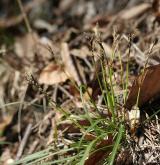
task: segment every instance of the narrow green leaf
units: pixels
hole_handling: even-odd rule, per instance
[[[116,155],[119,147],[120,146],[120,142],[122,138],[124,131],[124,126],[121,124],[119,128],[119,129],[116,141],[115,142],[111,156],[109,161],[109,165],[113,165],[115,158]]]

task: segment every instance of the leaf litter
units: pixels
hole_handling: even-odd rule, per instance
[[[120,2],[100,0],[99,2],[95,1],[79,1],[65,0],[52,2],[40,0],[38,3],[27,1],[23,3],[24,11],[27,15],[30,24],[33,26],[32,33],[27,33],[23,21],[23,13],[16,13],[12,1],[0,2],[7,9],[3,17],[1,17],[0,22],[2,40],[0,42],[0,49],[5,46],[6,50],[0,58],[1,66],[5,68],[0,71],[2,95],[0,104],[1,110],[0,137],[1,141],[12,143],[0,146],[1,163],[6,164],[14,161],[18,154],[18,158],[22,158],[29,154],[46,149],[50,146],[54,147],[49,151],[49,155],[54,153],[55,149],[69,149],[76,141],[85,139],[89,143],[81,160],[85,164],[95,164],[102,163],[107,158],[114,155],[109,146],[112,146],[117,152],[114,164],[136,164],[159,163],[159,119],[157,108],[158,101],[160,89],[159,84],[159,43],[157,43],[152,51],[149,59],[148,66],[142,74],[140,72],[147,58],[147,51],[155,39],[159,40],[159,13],[158,0],[154,0],[152,3],[137,1]],[[96,132],[92,131],[92,122],[98,117],[105,121],[96,125],[103,131],[112,127],[106,127],[105,122],[111,119],[112,115],[104,104],[103,93],[100,88],[96,76],[97,71],[101,80],[103,75],[99,69],[100,60],[96,64],[96,71],[93,61],[92,51],[94,52],[94,57],[101,57],[102,47],[105,52],[104,64],[107,74],[113,66],[113,73],[111,78],[106,77],[107,81],[111,80],[119,86],[114,88],[119,118],[125,114],[127,116],[134,108],[140,112],[134,131],[127,129],[127,142],[121,144],[121,150],[114,143],[118,142],[118,135],[113,136],[104,134],[101,138]],[[72,150],[62,154],[53,155],[37,163],[43,163],[49,161],[60,161],[65,158],[80,155],[77,151]],[[123,95],[125,89],[122,82],[127,79],[127,64],[128,52],[130,52],[129,57],[129,72],[130,74],[127,100],[125,103]],[[39,84],[34,81],[29,84],[26,93],[23,92],[27,84],[23,74],[30,71]],[[101,34],[102,41],[98,41],[93,38],[92,32],[97,22],[99,22],[99,31]],[[21,104],[21,132],[18,131],[18,125],[17,120],[19,112],[20,103],[18,102],[25,93],[24,101]],[[81,97],[76,87],[84,85],[83,84],[88,87]],[[32,123],[31,133],[26,136],[26,130]],[[135,33],[130,44],[129,33]],[[96,41],[93,51],[91,50],[91,42]],[[49,97],[58,104],[50,106],[51,103]],[[126,117],[125,123],[130,123],[128,116]],[[82,129],[86,127],[90,127],[87,132]],[[84,98],[84,103],[83,105],[80,97]],[[96,107],[91,101],[99,105]],[[73,159],[75,164],[80,163]],[[84,111],[84,106],[88,110]],[[129,49],[128,43],[131,45]],[[84,114],[85,118],[81,118]],[[120,70],[124,72],[121,74]]]

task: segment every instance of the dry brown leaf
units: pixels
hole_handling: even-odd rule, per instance
[[[68,121],[63,121],[65,122],[61,122],[58,126],[58,129],[63,131],[63,133],[80,133],[80,129],[73,124],[72,122]]]
[[[61,66],[56,65],[52,63],[49,64],[49,65],[44,68],[40,75],[39,79],[39,83],[44,84],[51,85],[59,83],[64,82],[68,79],[67,75],[65,74]]]
[[[34,50],[35,52],[36,42],[34,41],[38,41],[38,37],[39,38],[37,34],[35,33],[29,33],[27,34],[22,37],[17,37],[16,40],[14,47],[15,47],[15,51],[18,56],[18,57],[22,58],[26,58],[30,60],[31,61],[35,60],[34,59],[34,52],[35,54]]]
[[[57,47],[52,44],[52,41],[45,37],[42,37],[40,38],[37,33],[29,33],[21,37],[17,37],[16,39],[15,46],[14,44],[16,55],[21,59],[26,59],[30,62],[35,61],[35,54],[37,54],[39,60],[40,59],[42,61],[47,61],[52,58],[52,52],[51,52],[53,49],[56,54],[57,52]],[[36,61],[38,61],[37,58]]]
[[[6,127],[7,126],[11,123],[12,119],[13,116],[9,115],[7,115],[6,117],[5,115],[5,119],[4,117],[0,122],[0,132],[4,132],[3,131]]]
[[[42,19],[36,19],[33,23],[34,28],[38,29],[39,30],[43,30],[44,29],[48,31],[50,33],[52,33],[56,31],[57,30],[57,26],[55,25],[53,25]]]
[[[107,155],[111,152],[109,152],[110,150],[109,146],[107,150],[98,150],[98,149],[102,148],[106,146],[112,145],[113,143],[113,137],[110,135],[109,137],[108,135],[108,139],[105,139],[100,142],[96,147],[96,149],[99,151],[97,151],[90,155],[88,159],[85,161],[85,165],[96,165],[100,163],[106,156]]]
[[[59,11],[62,12],[64,12],[71,8],[72,6],[75,2],[74,0],[67,0],[63,1],[60,1],[59,7]]]
[[[53,56],[52,52],[53,50],[55,54],[58,54],[58,50],[59,51],[57,46],[54,44],[53,44],[51,40],[46,37],[42,37],[37,40],[36,48],[36,52],[38,55],[38,56],[41,60],[42,61],[49,61]]]
[[[159,65],[151,66],[145,69],[144,74],[137,77],[134,82],[130,90],[128,98],[126,102],[126,107],[130,110],[136,103],[138,93],[139,89],[139,85],[140,87],[140,92],[138,106],[142,106],[145,103],[151,99],[152,99],[160,95],[160,76],[159,78],[160,72],[160,63]]]
[[[96,139],[96,135],[94,135],[90,133],[86,133],[84,137],[85,140],[87,141],[91,141]]]
[[[141,14],[142,14],[146,11],[151,8],[151,5],[148,3],[143,3],[137,6],[132,7],[132,8],[124,10],[121,14],[120,17],[123,19],[127,19],[125,20],[130,19],[131,19],[136,17]]]
[[[90,96],[92,96],[93,91],[92,88],[88,87],[86,92],[84,93],[83,98],[85,102],[86,100],[86,102],[90,100],[91,99]]]
[[[73,96],[77,98],[79,98],[80,94],[79,90],[75,87],[76,86],[70,83],[69,88],[69,93]]]
[[[83,46],[79,49],[73,49],[71,50],[71,54],[80,58],[86,58],[87,56],[91,56],[91,54],[88,48],[89,47]]]
[[[61,49],[61,54],[63,62],[65,66],[65,72],[69,78],[70,77],[73,78],[77,83],[79,86],[81,83],[81,81],[74,64],[73,63],[72,58],[71,58],[69,49],[68,44],[64,42],[63,44],[62,42]]]
[[[13,16],[9,18],[1,18],[0,21],[0,27],[2,28],[6,28],[10,27],[15,26],[24,20],[24,18],[23,14],[21,14],[17,16]],[[33,8],[40,4],[45,2],[45,0],[33,0],[29,2],[24,6],[24,12],[27,13]]]
[[[11,152],[9,148],[5,148],[4,150],[3,148],[3,152],[1,156],[1,161],[0,162],[4,165],[8,165],[13,163],[15,161],[12,159],[12,155]]]
[[[110,58],[111,58],[111,56],[113,52],[113,50],[111,49],[114,49],[109,46],[109,45],[104,42],[102,42],[103,47],[105,51],[106,56]]]
[[[62,122],[58,125],[58,128],[61,130],[63,130],[63,132],[68,133],[76,133],[80,132],[80,130],[73,122],[66,120]],[[77,120],[77,123],[82,126],[90,126],[90,122],[89,121],[84,119],[85,120]]]

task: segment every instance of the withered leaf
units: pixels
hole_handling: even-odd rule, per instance
[[[40,75],[39,79],[39,83],[44,84],[51,85],[59,83],[64,82],[68,79],[67,75],[65,74],[61,66],[56,65],[56,64],[51,63],[43,69]]]
[[[6,127],[7,126],[11,123],[13,116],[8,116],[10,115],[7,116],[3,119],[1,119],[0,124],[0,132],[3,132]]]
[[[159,78],[160,72],[160,64],[157,65],[153,66],[151,66],[145,69],[144,73],[140,75],[135,79],[131,88],[129,94],[128,98],[126,102],[126,108],[130,110],[136,103],[137,99],[138,93],[140,90],[138,102],[138,106],[142,106],[145,103],[151,99],[155,99],[154,98],[159,96],[160,94],[160,76]]]
[[[58,125],[58,129],[59,129],[66,133],[79,133],[80,131],[80,130],[75,124],[71,122],[66,120],[67,121],[62,122]],[[76,122],[82,126],[89,126],[90,124],[88,120],[79,120]]]
[[[107,150],[98,150],[89,156],[89,158],[85,161],[85,165],[94,165],[98,164],[102,161],[103,161],[104,158],[110,153],[110,149],[112,148],[108,147]],[[106,146],[112,145],[113,143],[113,137],[114,136],[110,135],[109,134],[108,139],[106,139],[102,140],[98,145],[97,143],[96,149],[98,149],[102,148]]]
[[[64,64],[65,68],[65,72],[69,77],[74,79],[77,83],[79,85],[81,84],[81,80],[79,75],[74,64],[70,54],[70,52],[68,44],[65,42],[61,44],[61,52],[62,60]]]
[[[123,19],[127,19],[125,20],[130,19],[131,19],[138,16],[139,15],[145,13],[149,8],[150,10],[151,6],[149,3],[143,3],[137,6],[135,6],[129,9],[127,9],[122,12],[120,17]]]

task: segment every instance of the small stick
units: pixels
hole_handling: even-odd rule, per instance
[[[32,124],[30,124],[32,123],[28,124],[27,129],[26,127],[25,133],[21,142],[16,156],[16,160],[19,160],[22,155],[23,152],[26,145],[27,141],[32,129]]]

